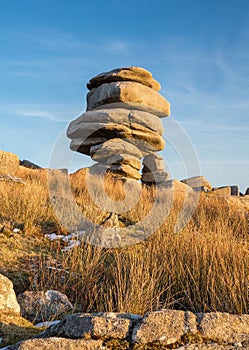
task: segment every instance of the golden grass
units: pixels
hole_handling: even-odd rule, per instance
[[[26,272],[29,276],[30,284],[40,290],[56,289],[67,294],[78,311],[116,311],[143,314],[147,311],[163,308],[187,309],[195,312],[222,311],[234,313],[248,313],[249,309],[248,285],[249,261],[248,221],[243,210],[230,204],[224,198],[208,197],[202,193],[199,199],[198,205],[191,219],[180,232],[175,233],[175,226],[183,207],[184,194],[174,195],[173,202],[169,200],[170,192],[144,186],[138,203],[131,210],[124,211],[121,202],[120,227],[141,222],[151,211],[156,201],[160,204],[157,211],[157,217],[164,215],[160,208],[168,208],[170,213],[159,228],[153,228],[154,222],[147,222],[145,227],[142,222],[140,228],[152,233],[138,244],[114,248],[93,246],[85,242],[70,252],[61,252],[62,242],[47,242],[45,247],[40,253],[35,249],[36,263],[32,267],[26,267]],[[66,181],[62,174],[52,179],[49,196],[45,171],[23,170],[19,176],[26,179],[26,185],[2,183],[0,189],[0,201],[1,207],[0,224],[10,227],[8,233],[3,230],[2,239],[11,240],[11,230],[17,225],[22,228],[19,240],[21,245],[27,237],[40,239],[44,248],[43,233],[56,228],[58,232],[81,228],[87,221],[91,221],[90,229],[94,232],[94,226],[104,221],[110,213],[107,209],[103,210],[94,200],[105,200],[98,178],[93,184],[93,194],[89,193],[86,180],[86,169],[70,176],[71,186],[70,192],[67,185],[61,187],[61,182]],[[122,180],[117,181],[107,176],[104,186],[109,198],[117,202],[125,198]],[[59,207],[64,226],[60,223],[53,210],[51,199]],[[23,250],[31,252],[31,246],[23,243]],[[3,254],[7,254],[6,245],[1,245],[0,252]],[[186,206],[187,210],[191,209],[193,199],[192,196]],[[77,211],[70,201],[71,195],[77,204]],[[56,198],[59,190],[60,197]]]

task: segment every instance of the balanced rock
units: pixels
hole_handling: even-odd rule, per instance
[[[163,126],[161,120],[153,114],[143,111],[133,109],[119,108],[108,109],[103,107],[103,108],[96,110],[88,111],[84,113],[76,119],[70,123],[68,128],[67,135],[71,138],[80,133],[80,137],[82,132],[84,132],[88,123],[107,124],[121,124],[127,126],[131,124],[138,124],[153,131],[158,132],[161,136],[163,133]]]
[[[105,160],[118,154],[123,154],[135,157],[139,159],[140,159],[142,158],[142,154],[140,150],[134,145],[130,143],[118,138],[114,138],[103,143],[101,143],[97,145],[90,148],[90,154],[92,158],[94,161]]]
[[[116,165],[114,164],[110,165],[98,163],[93,165],[90,169],[90,173],[98,175],[102,175],[106,173],[106,172],[111,173],[112,173],[114,177],[119,177],[124,178],[122,177],[135,179],[137,180],[141,179],[141,176],[140,171],[129,165],[120,163],[121,164]]]
[[[136,179],[141,179],[141,160],[144,156],[142,183],[157,183],[165,181],[169,176],[164,169],[163,158],[155,153],[164,149],[165,143],[163,136],[163,126],[160,118],[170,115],[170,103],[157,92],[160,88],[160,84],[152,78],[152,74],[143,68],[135,67],[127,67],[115,69],[98,75],[91,79],[87,85],[89,91],[87,95],[87,111],[70,123],[66,134],[71,140],[70,149],[88,155],[98,163],[91,167],[92,173],[103,174],[110,171],[114,176]]]
[[[68,136],[73,139],[74,138],[78,139],[81,137],[82,139],[81,144],[84,144],[84,140],[88,138],[89,136],[94,137],[104,137],[108,139],[119,138],[127,140],[132,143],[137,144],[144,152],[148,152],[160,150],[164,149],[164,140],[162,136],[158,133],[146,128],[139,124],[132,123],[126,126],[126,125],[111,123],[106,124],[102,123],[84,123],[80,128],[72,130],[70,127],[68,131]]]
[[[76,138],[72,139],[70,145],[70,149],[86,155],[90,155],[90,149],[91,147],[105,142],[108,139],[105,137],[97,137],[91,136],[87,138]]]
[[[87,84],[87,89],[91,90],[103,84],[103,83],[107,83],[119,81],[134,81],[140,83],[153,89],[156,91],[159,91],[161,87],[159,83],[154,79],[152,78],[152,74],[147,70],[143,68],[134,66],[119,68],[106,72],[99,74],[91,79]]]
[[[105,108],[113,108],[117,106],[121,106],[123,108],[131,109],[131,105],[135,109],[142,110],[156,115],[159,117],[165,117],[169,116],[170,112],[170,105],[168,101],[162,96],[154,90],[148,87],[136,82],[118,82],[120,81],[107,84],[103,84],[98,87],[91,90],[87,95],[87,110],[91,110],[97,108],[106,104]]]

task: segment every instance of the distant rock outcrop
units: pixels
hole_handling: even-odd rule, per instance
[[[142,182],[150,184],[164,182],[168,177],[162,158],[156,152],[164,149],[163,127],[160,118],[168,116],[170,112],[170,103],[157,92],[160,88],[160,84],[153,78],[151,73],[141,67],[126,67],[99,74],[90,80],[87,86],[90,91],[87,95],[87,111],[70,123],[66,134],[71,140],[71,149],[89,156],[99,164],[93,166],[93,172],[110,172],[116,177],[132,178],[137,180],[141,179],[141,162],[143,163]]]
[[[6,174],[15,175],[18,169],[19,165],[19,160],[18,156],[12,153],[0,150],[0,174]]]

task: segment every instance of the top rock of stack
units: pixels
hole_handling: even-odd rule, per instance
[[[119,68],[106,72],[100,74],[92,78],[87,84],[87,89],[91,90],[105,83],[108,83],[120,81],[132,81],[140,83],[146,86],[151,88],[156,91],[159,91],[161,87],[159,83],[153,78],[151,73],[147,70],[143,68],[134,66],[128,66],[130,67]]]

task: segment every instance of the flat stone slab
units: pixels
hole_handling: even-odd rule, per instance
[[[103,175],[107,172],[112,173],[114,177],[125,177],[140,180],[141,176],[140,171],[131,166],[126,164],[114,165],[116,164],[111,165],[107,165],[99,163],[93,165],[90,169],[90,173],[92,174],[99,175]]]
[[[106,107],[111,104],[122,103],[119,107],[131,109],[129,103],[136,109],[145,111],[156,115],[159,117],[166,117],[170,115],[170,103],[162,96],[157,92],[144,85],[134,82],[112,82],[114,83],[104,84],[91,90],[87,95],[87,110],[92,110],[98,107],[102,107],[104,104],[106,108],[113,108],[117,107],[112,105],[113,106]]]
[[[101,73],[91,79],[87,84],[87,88],[90,90],[99,86],[104,83],[108,83],[118,81],[134,81],[140,83],[153,89],[156,91],[159,91],[161,87],[159,83],[154,79],[152,78],[152,74],[147,70],[143,68],[135,66],[128,66],[130,67],[118,68],[107,72]]]
[[[142,154],[140,150],[134,145],[119,138],[115,138],[91,147],[90,152],[92,159],[96,161],[109,159],[111,157],[116,156],[120,154],[132,156],[138,159],[142,159]]]
[[[137,158],[136,157],[124,154],[120,154],[115,156],[110,157],[107,159],[98,159],[98,162],[101,163],[108,165],[128,165],[137,170],[140,170],[141,166],[141,161]],[[92,159],[94,160],[94,156]],[[97,153],[96,151],[95,156]]]
[[[157,132],[162,135],[164,130],[163,128],[162,121],[156,116],[148,112],[139,110],[123,108],[102,108],[96,110],[88,111],[84,113],[70,123],[68,129],[67,133],[68,137],[74,136],[74,133],[80,130],[84,130],[85,126],[89,123],[96,123],[107,124],[111,123],[120,124],[128,126],[132,123],[135,124],[139,124],[142,126]]]

